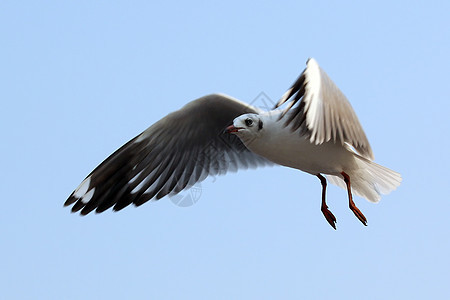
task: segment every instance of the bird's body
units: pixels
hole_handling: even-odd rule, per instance
[[[339,175],[342,171],[356,168],[354,153],[341,144],[330,141],[320,144],[311,143],[307,136],[299,136],[298,132],[292,131],[284,125],[285,117],[280,120],[280,116],[283,112],[279,110],[260,114],[259,117],[262,119],[264,126],[260,133],[257,137],[248,139],[241,138],[245,146],[253,152],[277,164],[293,168],[315,175],[321,173],[332,175]]]
[[[335,228],[336,218],[328,209],[325,202],[326,180],[323,174],[333,183],[347,189],[350,208],[362,223],[366,225],[366,219],[353,202],[352,191],[370,201],[377,202],[382,194],[386,194],[395,189],[401,182],[400,174],[374,163],[372,150],[361,126],[348,100],[314,60],[309,59],[305,70],[281,99],[274,110],[265,112],[228,96],[219,94],[208,95],[193,101],[157,122],[115,152],[90,173],[64,204],[73,205],[72,212],[81,210],[83,215],[95,210],[100,213],[111,207],[115,210],[119,210],[131,204],[140,205],[149,200],[174,195],[211,175],[218,175],[244,168],[276,164],[301,170],[318,177],[322,185],[322,211],[329,224]]]

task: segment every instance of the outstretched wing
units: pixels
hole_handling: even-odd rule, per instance
[[[132,203],[138,206],[151,199],[159,199],[167,195],[174,195],[211,175],[217,175],[243,168],[249,168],[271,164],[269,161],[249,151],[237,136],[223,132],[225,128],[238,116],[247,113],[257,113],[257,109],[225,95],[212,94],[190,102],[181,109],[166,116],[116,151],[91,172],[65,202],[65,206],[73,204],[72,213],[81,210],[82,216],[94,210],[99,213],[111,207],[115,210],[119,210]]]
[[[312,143],[319,144],[330,141],[339,142],[343,144],[348,143],[362,156],[373,161],[374,157],[370,145],[361,125],[351,105],[345,96],[323,70],[319,66],[317,62],[312,58],[307,61],[307,67],[287,92],[282,97],[275,107],[278,107],[289,101],[287,108],[284,111],[283,116],[286,115],[286,125],[290,125],[293,131],[299,129],[301,133],[307,135]]]

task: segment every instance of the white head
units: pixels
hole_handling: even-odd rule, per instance
[[[233,124],[226,129],[228,133],[232,133],[237,135],[244,143],[247,147],[249,144],[260,136],[264,128],[264,124],[261,118],[258,114],[245,114],[238,117],[233,120]]]

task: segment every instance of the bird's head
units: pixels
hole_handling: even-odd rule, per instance
[[[236,134],[246,145],[249,141],[253,140],[259,136],[262,130],[264,125],[262,120],[260,116],[256,114],[246,114],[238,117],[233,120],[233,124],[226,128],[226,131],[229,133]]]

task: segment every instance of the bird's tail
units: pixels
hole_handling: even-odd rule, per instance
[[[372,202],[377,202],[380,200],[381,194],[387,194],[396,189],[400,185],[402,178],[399,173],[377,164],[369,160],[358,155],[355,155],[356,161],[358,168],[348,172],[346,171],[350,178],[352,190],[353,193]],[[342,188],[346,189],[346,185],[342,177],[331,175],[327,175],[328,180],[332,183]]]

